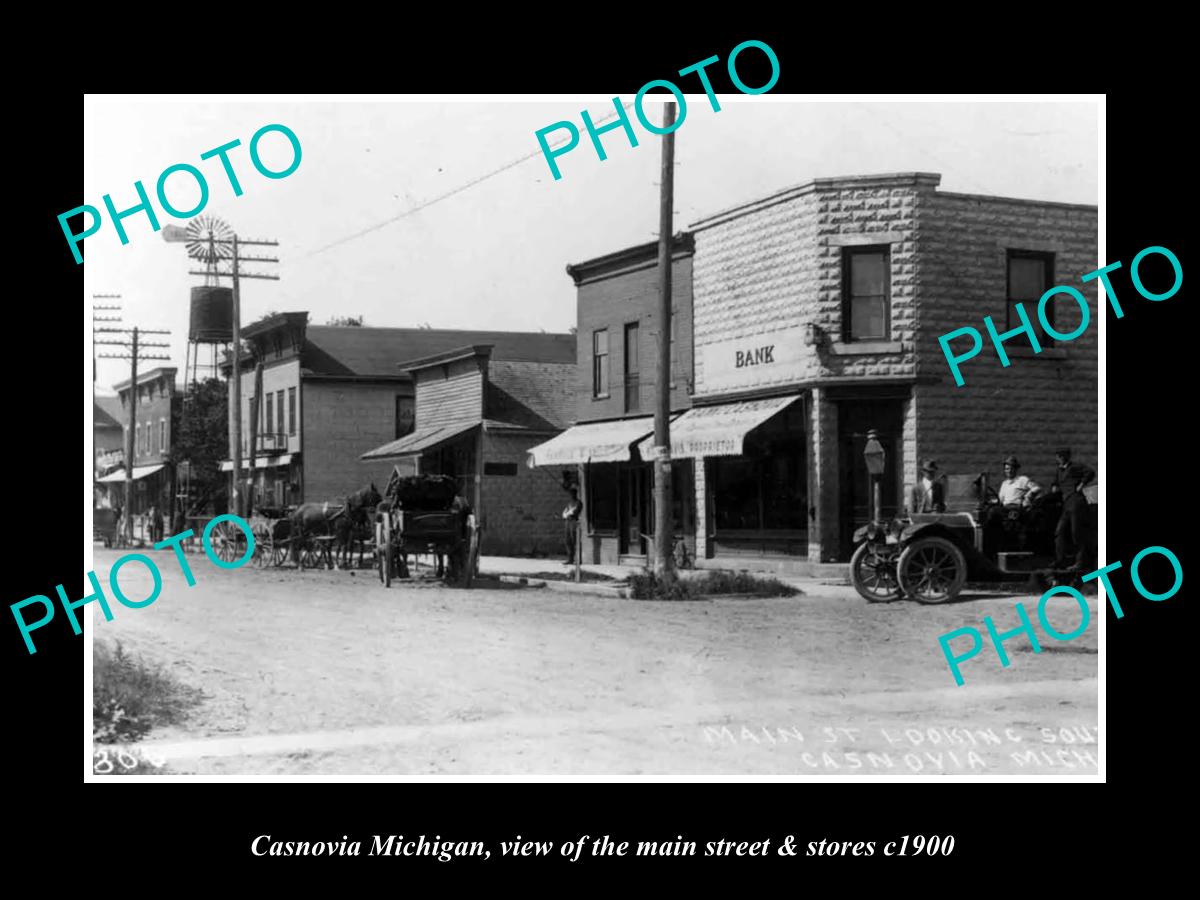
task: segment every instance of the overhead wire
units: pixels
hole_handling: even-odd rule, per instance
[[[301,257],[307,259],[376,231],[425,209],[441,201],[461,193],[532,158],[543,155],[543,150],[538,150],[520,157],[429,200],[420,203],[400,213],[366,228],[322,246]],[[616,111],[592,123],[597,125],[617,116],[619,112]],[[622,104],[622,112],[633,105],[633,101]],[[553,149],[562,145],[564,141],[549,147]]]

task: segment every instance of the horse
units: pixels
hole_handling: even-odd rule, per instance
[[[358,568],[362,567],[366,543],[374,538],[373,525],[370,514],[371,507],[359,507],[343,515],[338,516],[334,522],[334,568],[351,568],[355,546],[358,550]]]
[[[378,505],[382,498],[373,482],[369,486],[348,495],[340,506],[332,508],[330,502],[320,503],[311,502],[302,504],[290,515],[293,560],[299,564],[299,553],[312,536],[336,536],[336,522],[342,518],[353,524],[366,519],[368,509]]]

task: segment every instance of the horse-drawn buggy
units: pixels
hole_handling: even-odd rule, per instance
[[[475,572],[479,550],[479,529],[470,507],[458,494],[457,484],[453,478],[435,475],[402,477],[394,475],[375,511],[375,537],[377,565],[382,583],[388,587],[394,578],[409,578],[408,555],[431,552],[437,560],[437,573],[470,588]]]
[[[946,481],[946,512],[912,514],[887,522],[875,521],[859,528],[853,535],[857,546],[850,563],[851,580],[859,595],[871,602],[895,601],[907,596],[921,603],[940,603],[955,600],[968,580],[992,582],[1027,580],[1039,577],[1054,583],[1071,583],[1083,574],[1075,569],[1055,569],[1055,531],[1062,509],[1062,498],[1056,493],[1040,493],[1025,507],[1002,506],[985,473],[978,476],[950,476]],[[1083,490],[1088,500],[1084,526],[1085,557],[1094,561],[1096,526],[1095,485]]]

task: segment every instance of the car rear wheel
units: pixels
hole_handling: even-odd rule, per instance
[[[906,547],[899,557],[898,568],[898,582],[905,594],[922,603],[935,604],[955,599],[965,584],[967,572],[966,560],[961,550],[950,540],[940,537],[926,537],[915,540]]]
[[[865,541],[855,550],[850,564],[852,582],[859,595],[869,602],[888,602],[900,599],[903,595],[897,577],[897,561],[899,554],[897,545]]]

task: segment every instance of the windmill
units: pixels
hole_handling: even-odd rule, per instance
[[[208,215],[200,215],[190,221],[185,230],[187,235],[186,248],[189,256],[206,266],[204,285],[214,287],[219,285],[219,277],[218,262],[231,259],[233,254],[232,247],[233,230],[225,221],[217,217]]]

